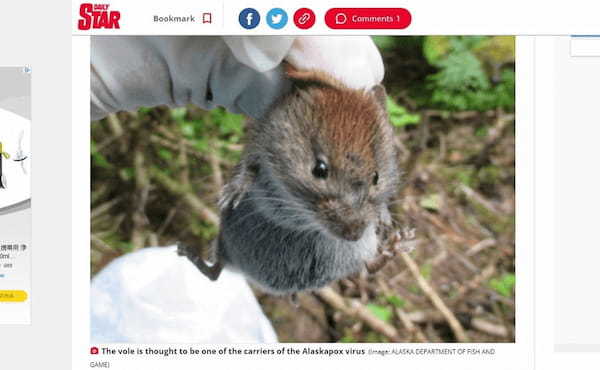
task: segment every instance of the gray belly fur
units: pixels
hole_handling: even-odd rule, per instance
[[[290,294],[298,291],[316,289],[357,272],[364,268],[364,264],[375,256],[377,247],[377,239],[374,225],[369,226],[360,240],[352,242],[339,239],[318,228],[311,229],[299,227],[295,228],[277,223],[273,217],[268,217],[255,202],[250,191],[235,209],[230,208],[224,211],[222,216],[217,257],[225,266],[241,271],[245,276],[264,290],[274,294]],[[302,220],[298,219],[298,225],[302,225]]]

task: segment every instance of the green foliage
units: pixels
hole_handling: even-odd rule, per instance
[[[218,150],[218,155],[237,162],[239,152],[235,151],[233,152],[223,148],[230,144],[238,144],[241,140],[243,136],[244,116],[239,114],[233,114],[228,112],[223,108],[217,108],[210,111],[199,111],[192,107],[179,107],[171,110],[171,118],[176,121],[184,137],[189,140],[193,147],[200,152],[206,153],[210,151]],[[159,154],[163,159],[167,159],[168,154],[164,152]]]
[[[489,286],[495,291],[499,294],[506,297],[512,297],[513,289],[515,285],[516,279],[515,275],[510,273],[506,273],[499,278],[494,278],[489,281]]]
[[[515,59],[515,39],[511,36],[495,36],[493,37],[486,37],[473,48],[473,52],[477,55],[479,59],[483,61],[487,64],[495,64],[512,63]]]
[[[424,263],[420,268],[420,272],[423,277],[427,280],[428,280],[431,278],[432,268],[432,264],[430,263]]]
[[[243,134],[243,129],[244,115],[228,113],[224,108],[221,108],[210,111],[210,117],[213,124],[217,126],[221,135],[228,135],[228,142],[238,142]]]
[[[163,159],[169,161],[173,159],[173,153],[168,149],[163,148],[159,148],[158,151],[159,156]]]
[[[489,130],[487,126],[482,126],[478,128],[477,128],[475,132],[475,135],[478,137],[485,137],[489,134],[488,133]]]
[[[383,321],[388,322],[391,320],[392,316],[392,310],[388,307],[387,306],[370,303],[366,305],[367,309],[372,312],[375,316]]]
[[[120,252],[124,253],[128,253],[133,251],[134,249],[133,243],[129,242],[130,241],[124,242],[122,241],[117,243],[117,248]]]
[[[390,119],[391,124],[396,127],[403,127],[409,125],[415,125],[419,123],[421,118],[419,114],[412,114],[407,111],[407,109],[397,104],[392,98],[388,96],[387,99],[387,108],[389,113]]]
[[[127,167],[119,170],[119,177],[125,181],[130,181],[132,180],[134,176],[134,172],[133,168],[129,167]]]
[[[515,81],[514,70],[506,68],[501,70],[497,77],[495,72],[505,64],[514,61],[514,38],[503,38],[499,41],[494,37],[460,37],[456,36],[448,37],[433,36],[424,38],[423,52],[427,60],[439,70],[435,73],[427,76],[428,88],[430,92],[430,103],[438,108],[453,111],[475,110],[482,111],[500,107],[510,110],[514,108],[514,95]],[[492,77],[498,80],[493,84]]]
[[[368,343],[386,343],[390,341],[384,336],[379,333],[373,331],[369,331],[366,335],[364,341]]]
[[[387,302],[394,306],[395,307],[399,308],[403,308],[406,304],[406,301],[398,296],[393,295],[391,296],[387,296],[386,298]]]
[[[426,37],[423,43],[423,53],[426,59],[430,64],[434,65],[438,62],[449,52],[450,48],[450,38],[443,36],[430,36]]]
[[[350,329],[347,329],[343,332],[345,332],[344,336],[340,339],[340,342],[343,343],[356,343],[357,341],[352,332]]]
[[[180,122],[184,121],[187,111],[186,107],[176,107],[178,108],[173,108],[170,110],[171,116],[174,120]]]
[[[441,207],[442,199],[443,198],[439,195],[441,194],[434,193],[434,194],[427,195],[422,198],[419,203],[421,207],[429,210],[436,211]]]
[[[372,38],[374,42],[379,49],[383,51],[392,49],[396,44],[396,40],[399,38],[395,36],[373,36]]]
[[[112,167],[112,166],[108,161],[104,155],[97,150],[97,148],[96,144],[92,139],[91,144],[91,155],[93,164],[99,167],[107,169]]]
[[[419,286],[417,284],[413,283],[412,283],[408,285],[407,288],[411,293],[419,295],[421,294],[421,290]]]

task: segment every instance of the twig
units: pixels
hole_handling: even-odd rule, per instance
[[[98,217],[108,211],[115,205],[123,199],[123,198],[124,197],[120,196],[114,198],[99,205],[94,207],[91,212],[91,219]]]
[[[208,156],[208,161],[210,165],[213,182],[216,193],[219,193],[223,187],[223,176],[220,165],[220,161],[218,157],[216,152],[217,150],[216,146],[213,145],[210,152]]]
[[[471,188],[464,184],[460,184],[459,188],[465,195],[469,199],[481,205],[489,211],[495,214],[505,214],[500,210],[493,204],[477,192]]]
[[[120,137],[123,133],[124,131],[120,123],[120,121],[116,114],[112,113],[107,116],[107,122],[110,129],[114,137]]]
[[[470,324],[472,328],[481,332],[498,337],[505,338],[509,336],[509,332],[504,326],[490,322],[482,318],[475,317],[470,320]],[[406,314],[407,319],[415,324],[432,323],[442,323],[446,321],[442,314],[435,311],[414,311]]]
[[[458,302],[470,291],[480,286],[484,282],[490,279],[494,275],[496,270],[495,267],[496,261],[495,257],[490,264],[483,269],[481,273],[476,276],[471,280],[461,285],[455,295],[451,298],[451,302],[454,304]]]
[[[424,343],[428,342],[428,340],[419,327],[414,325],[414,324],[403,309],[399,307],[394,307],[394,311],[399,319],[405,327],[411,338],[411,340],[415,340],[418,342]],[[377,281],[380,287],[386,296],[390,296],[393,294],[391,290],[382,278],[378,278]]]
[[[145,208],[150,188],[150,183],[145,166],[145,160],[141,145],[141,143],[136,149],[134,153],[135,184],[136,190],[135,208],[132,216],[133,226],[131,237],[131,242],[135,250],[143,248],[146,240],[145,229],[147,225],[147,218],[145,214]]]
[[[201,219],[214,225],[219,225],[219,216],[207,206],[190,190],[180,185],[156,168],[152,167],[151,170],[151,176],[169,192],[181,198],[192,210],[196,212]]]
[[[179,154],[177,160],[177,167],[178,167],[180,183],[183,185],[181,186],[190,187],[190,174],[188,162],[187,152],[186,152],[184,140],[182,138],[179,145]]]
[[[148,244],[151,246],[158,246],[160,245],[157,234],[155,233],[149,233],[148,238]]]
[[[495,239],[488,238],[490,239],[485,239],[475,244],[469,248],[465,254],[466,256],[471,257],[477,254],[485,249],[493,246],[497,243]]]
[[[356,318],[366,323],[369,327],[393,341],[398,341],[400,338],[398,332],[394,327],[378,318],[362,304],[357,300],[350,300],[348,304],[345,299],[330,287],[326,287],[316,291],[316,294],[330,305],[348,316]]]
[[[493,336],[504,338],[506,338],[509,336],[509,332],[505,326],[494,324],[490,322],[480,318],[473,318],[471,321],[471,326],[475,329]]]
[[[159,136],[153,133],[150,137],[150,141],[155,144],[160,144],[158,145],[164,146],[174,151],[181,150],[181,147],[177,144],[168,139]],[[185,149],[186,153],[195,157],[201,160],[207,160],[206,156],[198,151],[188,147],[187,142]]]
[[[449,254],[447,250],[442,249],[439,253],[432,258],[428,259],[422,264],[429,264],[432,268],[437,266],[446,260]],[[395,286],[407,278],[410,272],[404,269],[389,280],[390,284]],[[421,242],[424,240],[420,240]]]
[[[125,140],[123,140],[124,136],[124,130],[119,119],[117,115],[113,113],[107,116],[107,122],[114,138],[116,138],[119,142],[119,151],[124,153],[127,147],[127,144]]]
[[[400,255],[411,272],[422,290],[427,295],[434,305],[443,315],[450,326],[456,338],[460,342],[469,342],[470,340],[464,329],[456,317],[449,309],[434,289],[421,274],[417,265],[411,257],[405,252],[400,252]]]
[[[92,234],[91,237],[91,243],[92,247],[103,254],[117,254],[118,252],[109,245],[106,243],[104,241],[94,234]]]

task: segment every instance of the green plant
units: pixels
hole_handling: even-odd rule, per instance
[[[507,55],[510,55],[510,42],[514,43],[514,39],[504,39],[500,42],[492,43],[496,38],[484,37],[438,37],[426,37],[423,47],[423,52],[429,62],[439,70],[435,73],[427,77],[427,87],[431,94],[430,103],[439,108],[451,111],[476,110],[483,111],[499,107],[509,109],[514,109],[514,70],[504,68],[498,76],[494,76],[495,70],[500,69],[508,60]],[[502,53],[492,53],[487,50],[495,50],[493,46],[498,43],[505,47]],[[492,82],[493,76],[499,81]],[[486,68],[487,64],[493,67]]]
[[[516,278],[514,274],[510,273],[506,273],[499,278],[494,278],[489,281],[489,286],[495,291],[499,294],[506,297],[511,297],[516,282]]]
[[[439,210],[442,204],[442,198],[440,194],[434,193],[433,194],[427,195],[422,198],[419,203],[420,206],[425,209],[435,211]]]
[[[403,308],[406,304],[406,301],[398,296],[393,295],[391,296],[387,296],[386,298],[387,302],[394,306],[395,307],[399,308]]]
[[[383,321],[388,322],[391,320],[392,316],[392,312],[390,308],[386,306],[370,303],[366,305],[367,309],[377,317]]]
[[[413,114],[409,113],[407,109],[397,104],[392,98],[388,96],[387,99],[387,108],[389,113],[390,119],[391,124],[396,127],[403,127],[409,125],[414,125],[420,122],[420,114]]]
[[[104,155],[98,151],[96,143],[92,139],[91,144],[91,155],[93,164],[99,167],[107,169],[107,168],[111,168],[112,166],[108,161]]]

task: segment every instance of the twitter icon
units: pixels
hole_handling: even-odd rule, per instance
[[[271,28],[276,29],[281,29],[287,24],[288,20],[288,15],[283,9],[279,8],[272,8],[267,14],[267,23]]]

